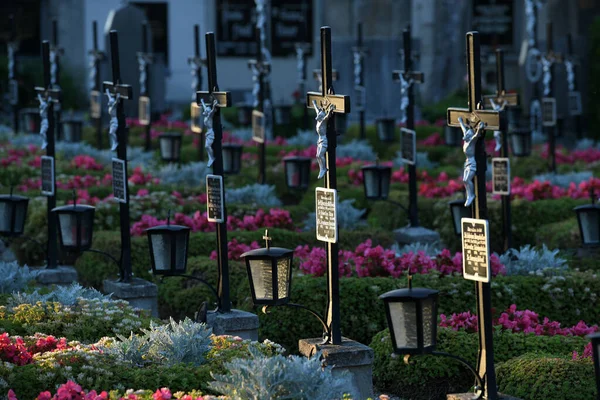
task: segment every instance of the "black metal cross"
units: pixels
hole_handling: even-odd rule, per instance
[[[51,65],[51,75],[50,75],[52,87],[55,88],[60,88],[60,56],[65,53],[63,48],[59,47],[58,38],[58,30],[57,21],[55,18],[52,22],[52,36],[53,38],[52,43],[50,46],[50,54],[54,56],[54,61]],[[56,102],[56,106],[53,108],[56,114],[56,118],[58,122],[56,131],[58,138],[62,138],[61,111],[61,107],[60,102]]]
[[[360,139],[366,139],[365,126],[365,110],[366,104],[364,104],[364,95],[365,91],[364,82],[364,58],[368,53],[367,48],[363,44],[362,23],[357,23],[357,32],[356,45],[352,49],[354,57],[359,59],[354,59],[354,75],[354,86],[356,95],[362,97],[356,101],[360,101],[359,116]],[[358,60],[358,66],[356,64]]]
[[[7,45],[7,50],[9,51],[8,64],[9,93],[11,96],[11,102],[13,114],[13,128],[16,135],[19,131],[19,109],[18,88],[19,90],[17,75],[17,53],[19,44],[18,43],[15,18],[13,14],[9,16],[10,32],[10,36]]]
[[[202,101],[208,104],[212,104],[216,99],[217,103],[217,108],[213,116],[213,129],[214,133],[213,152],[215,155],[215,160],[213,166],[213,174],[223,176],[222,139],[222,129],[220,115],[220,108],[231,106],[231,96],[229,91],[219,91],[217,80],[215,34],[209,31],[206,35],[207,68],[208,76],[208,91],[198,91],[196,99],[198,105],[201,107]],[[228,251],[227,242],[227,214],[225,204],[223,204],[223,218],[225,222],[217,223],[217,242],[218,276],[217,289],[219,301],[218,310],[221,312],[231,312],[231,305],[229,287]],[[225,189],[223,189],[223,196],[225,196]]]
[[[194,56],[188,58],[188,63],[192,68],[193,77],[194,77],[192,85],[193,93],[193,99],[191,113],[192,116],[196,115],[198,106],[195,101],[196,99],[196,92],[202,90],[202,68],[206,66],[206,59],[201,57],[200,52],[200,28],[198,24],[194,24]],[[198,141],[198,157],[200,161],[204,161],[204,130],[195,131],[193,127],[194,132],[199,133],[200,137]]]
[[[577,138],[582,139],[581,118],[581,113],[582,111],[579,106],[577,107],[579,114],[575,114],[571,113],[571,101],[576,101],[581,102],[581,95],[578,90],[579,90],[577,82],[577,75],[580,64],[577,58],[573,49],[573,41],[572,36],[569,32],[567,35],[567,54],[566,59],[571,63],[572,67],[571,73],[573,74],[572,88],[569,88],[570,94],[569,99],[569,103],[570,114],[574,115],[575,121],[575,127]],[[575,98],[571,98],[571,94],[573,94]]]
[[[101,88],[100,65],[106,58],[106,54],[98,49],[97,23],[94,19],[92,28],[93,36],[93,49],[88,52],[93,61],[94,79],[92,91],[97,93],[91,94],[98,97],[96,100],[100,109],[99,112],[100,116],[96,119],[96,127],[97,143],[99,148],[102,148],[103,135],[102,132],[102,110],[101,103],[102,94],[99,92]]]
[[[482,110],[480,44],[478,31],[467,32],[466,38],[468,82],[468,109],[449,108],[447,112],[447,122],[449,126],[460,127],[459,118],[473,130],[477,129],[480,122],[484,122],[484,127],[476,138],[475,149],[476,173],[474,178],[475,198],[473,209],[473,218],[480,219],[488,219],[486,191],[486,169],[487,163],[485,151],[485,130],[504,130],[506,125],[504,112]],[[479,354],[477,368],[478,375],[484,380],[483,393],[486,399],[494,400],[498,399],[494,361],[492,328],[491,291],[490,283],[476,281],[479,345]]]
[[[543,85],[546,85],[543,92],[542,107],[542,113],[545,113],[543,104],[547,101],[553,99],[552,79],[554,66],[555,63],[561,63],[563,60],[563,54],[553,51],[553,26],[551,22],[548,22],[546,26],[546,53],[542,56],[545,60],[546,63],[550,63],[549,69],[550,81],[546,83],[545,74],[543,72]],[[556,126],[547,126],[547,135],[549,143],[550,163],[550,172],[556,173],[556,154],[555,156],[556,146],[555,134]],[[543,115],[542,121],[544,121],[544,117]]]
[[[392,78],[394,82],[400,82],[403,80],[408,83],[407,91],[408,103],[406,110],[406,128],[410,130],[414,130],[414,99],[412,83],[424,83],[424,73],[412,70],[412,63],[413,55],[411,50],[412,46],[412,39],[410,25],[403,31],[403,42],[404,70],[394,70],[392,73]],[[418,190],[417,185],[416,166],[412,164],[408,165],[409,179],[409,201],[408,214],[411,227],[419,227],[417,199]]]
[[[116,30],[111,30],[109,34],[110,36],[110,50],[113,80],[112,82],[103,81],[103,92],[108,91],[116,100],[116,114],[118,122],[117,135],[118,144],[117,151],[117,157],[123,161],[126,178],[124,184],[127,185],[127,166],[128,162],[127,157],[127,142],[126,123],[123,102],[120,100],[132,98],[132,87],[121,82],[118,38],[118,34]],[[121,275],[120,280],[124,282],[130,282],[132,277],[131,254],[130,222],[129,209],[129,190],[126,189],[126,203],[119,203],[121,239],[121,259],[120,257]]]
[[[148,25],[147,21],[142,21],[142,52],[137,52],[138,62],[140,65],[140,84],[139,113],[144,112],[144,116],[148,119],[142,121],[145,125],[145,151],[151,151],[151,109],[147,116],[143,108],[152,107],[147,105],[150,101],[149,78],[149,66],[153,63],[154,59],[153,55],[148,50]]]
[[[48,123],[48,128],[46,134],[46,156],[55,158],[55,127],[54,104],[60,101],[61,92],[59,88],[54,88],[51,82],[50,49],[50,45],[48,41],[42,41],[42,57],[43,65],[44,87],[35,87],[36,93],[42,97],[43,101],[48,103],[47,113]],[[47,268],[52,269],[57,267],[57,227],[55,214],[50,211],[56,207],[56,194],[47,197],[48,232],[47,233],[48,240],[47,247]],[[56,181],[52,183],[54,187],[53,192],[56,193]],[[55,177],[55,171],[51,174]]]
[[[319,84],[319,89],[317,90],[322,91],[323,84],[322,73],[322,69],[314,69],[313,72],[313,79],[315,79]],[[332,82],[334,82],[338,81],[339,77],[339,73],[336,69],[332,69]]]
[[[321,71],[323,71],[321,92],[308,92],[306,98],[306,108],[312,108],[314,100],[321,109],[326,109],[331,104],[335,106],[333,113],[350,114],[350,97],[343,95],[335,95],[332,83],[332,62],[331,39],[331,27],[321,27]],[[331,336],[328,340],[330,344],[338,345],[342,343],[340,323],[340,305],[338,259],[338,252],[339,244],[327,242],[328,264],[328,288],[327,323]],[[325,176],[325,184],[328,189],[337,189],[336,151],[337,141],[334,119],[330,117],[327,122],[327,138],[328,142],[326,156],[327,172]]]
[[[298,63],[302,63],[299,66],[299,74],[298,78],[299,90],[298,88],[300,94],[304,93],[306,89],[306,82],[307,76],[306,67],[307,53],[310,51],[311,47],[310,43],[295,43],[296,52],[299,58]],[[308,109],[303,107],[303,121],[302,125],[304,130],[309,129],[308,124]]]

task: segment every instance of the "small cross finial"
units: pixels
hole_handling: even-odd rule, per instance
[[[263,237],[263,241],[264,239],[266,243],[266,248],[269,249],[270,247],[270,243],[272,240],[272,239],[268,234],[268,228],[267,230],[266,228],[265,233]]]

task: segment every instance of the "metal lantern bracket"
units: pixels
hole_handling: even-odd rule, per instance
[[[307,311],[320,321],[323,327],[323,341],[321,344],[327,344],[331,338],[332,334],[330,327],[328,327],[323,316],[319,313],[303,305],[294,303],[286,303],[284,304],[280,304],[281,306],[285,306],[302,309]],[[275,307],[271,305],[264,305],[262,308],[262,312],[265,314],[270,314],[270,308]]]
[[[162,275],[160,280],[161,284],[165,278],[172,277],[178,277],[185,278],[197,281],[208,287],[214,296],[216,304],[220,304],[218,293],[214,286],[213,286],[207,281],[201,278],[192,275],[182,274],[176,275]],[[203,302],[198,312],[196,312],[195,317],[196,322],[201,322],[206,323],[207,308],[206,306],[207,302]],[[218,306],[211,312],[220,312]]]

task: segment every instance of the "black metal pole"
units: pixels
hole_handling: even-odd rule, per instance
[[[98,47],[97,28],[97,22],[98,21],[94,20],[92,29],[93,33],[93,42],[94,60],[95,76],[94,89],[101,92],[101,85],[100,68]],[[100,103],[100,113],[99,117],[95,120],[96,136],[97,145],[100,150],[103,146],[102,121],[102,109],[101,104],[103,95],[101,95],[98,100]]]
[[[577,115],[574,117],[575,121],[575,126],[577,140],[582,138],[581,121],[581,115]],[[577,76],[578,68],[577,64],[573,60],[573,72],[574,76],[573,85],[573,90],[576,91],[578,90],[577,80]],[[574,55],[572,39],[572,35],[567,33],[567,38],[568,54],[573,58]]]
[[[359,112],[360,134],[360,139],[366,139],[365,122],[365,110],[366,104],[363,104]],[[358,23],[357,28],[357,51],[362,52],[363,41],[362,28],[362,23]],[[359,85],[364,87],[364,70],[363,72],[364,65],[364,61],[361,53],[360,62],[360,68]]]
[[[257,110],[264,112],[264,102],[266,98],[266,91],[264,75],[264,69],[262,51],[262,45],[260,35],[260,28],[257,27],[255,30],[257,49],[256,67],[258,70],[259,87],[258,96],[258,101]],[[266,184],[266,134],[263,141],[259,145],[259,169],[258,184]]]
[[[216,233],[217,237],[218,266],[219,272],[218,277],[217,288],[219,299],[219,304],[218,311],[222,313],[226,313],[231,311],[231,305],[229,289],[228,245],[227,244],[227,214],[225,201],[223,201],[223,214],[224,222],[217,224],[217,229]],[[222,147],[222,129],[220,113],[220,108],[217,107],[213,117],[213,128],[215,137],[213,144],[213,151],[215,155],[215,159],[213,165],[213,174],[222,176],[224,182],[223,170]],[[215,36],[213,32],[208,32],[206,35],[206,43],[208,74],[208,80],[209,92],[215,92],[219,90],[217,81],[216,66],[216,55]],[[222,192],[225,199],[225,187]]]
[[[148,37],[147,33],[148,29],[147,25],[147,21],[142,21],[142,52],[144,58],[148,53]],[[145,128],[145,151],[150,151],[152,147],[151,140],[151,123],[152,117],[150,112],[149,118],[150,118],[149,124]],[[145,78],[145,91],[139,95],[146,96],[150,97],[149,82],[149,69],[147,63],[144,68]]]
[[[47,196],[47,214],[48,226],[47,235],[48,239],[47,248],[47,269],[53,269],[57,267],[57,257],[58,253],[57,242],[57,227],[55,214],[50,211],[56,207],[56,181],[54,178],[53,185],[53,190],[54,194],[51,196]],[[48,121],[48,130],[46,134],[47,145],[46,150],[46,155],[53,158],[55,157],[55,127],[54,104],[49,97],[44,100],[49,102],[47,111]],[[48,41],[42,41],[42,54],[44,81],[44,87],[47,91],[51,88],[50,67],[50,45]],[[52,174],[54,176],[56,175],[54,170]]]
[[[9,42],[10,40],[9,46],[12,45],[13,47],[12,70],[10,70],[10,64],[11,60],[9,60],[9,79],[13,79],[17,85],[16,89],[17,93],[17,101],[12,105],[13,119],[13,125],[14,133],[18,135],[19,129],[19,108],[18,93],[19,89],[17,75],[17,55],[18,49],[16,29],[16,24],[15,20],[14,15],[10,15],[10,26],[11,32]]]
[[[417,186],[416,165],[408,165],[409,183],[409,219],[411,227],[419,227],[417,196],[418,192]],[[404,70],[406,74],[412,72],[411,30],[409,25],[403,32],[404,56]],[[407,129],[414,130],[414,100],[413,85],[408,86],[408,102],[406,120],[406,125]]]
[[[556,133],[556,126],[546,128],[546,132],[548,136],[549,145],[550,163],[550,172],[556,173],[556,158],[555,154],[556,150],[556,141],[555,137]],[[552,36],[553,32],[552,23],[548,22],[546,26],[546,38],[547,50],[546,55],[548,56],[552,52],[553,46],[553,40]],[[553,93],[552,86],[552,80],[550,83],[550,90],[547,97],[552,97]],[[552,78],[554,67],[554,62],[550,67],[550,75]]]
[[[330,328],[331,336],[331,344],[338,345],[342,343],[341,330],[340,304],[339,287],[338,253],[339,247],[338,243],[333,243],[327,242],[327,249],[328,266],[327,283],[328,300],[327,311],[327,324]],[[328,94],[334,94],[332,80],[331,28],[327,26],[321,28],[321,61],[322,83],[322,96],[324,97]],[[325,176],[325,186],[329,189],[337,189],[336,146],[337,148],[337,134],[335,130],[335,122],[334,118],[329,118],[327,122],[327,133],[328,145],[326,153],[326,158],[327,172]]]
[[[53,49],[55,53],[56,61],[56,81],[54,84],[58,87],[60,87],[60,55],[61,49],[59,48],[57,20],[53,19],[52,23]],[[62,138],[62,108],[60,105],[55,109],[57,123],[55,133],[56,131],[56,137],[60,139]]]
[[[132,277],[131,252],[130,220],[129,199],[129,193],[127,169],[128,165],[127,156],[128,129],[126,125],[123,101],[117,101],[117,115],[118,123],[117,136],[118,140],[117,157],[123,161],[126,178],[124,184],[126,188],[126,203],[119,203],[120,226],[121,242],[121,256],[120,260],[121,268],[121,281],[126,282],[130,282]],[[113,79],[114,86],[121,84],[118,38],[118,32],[113,29],[110,33],[111,56]]]
[[[491,289],[490,283],[481,282],[477,281],[476,286],[478,319],[479,349],[478,364],[477,368],[479,376],[484,377],[484,391],[488,400],[494,400],[498,398],[494,361],[492,328]],[[477,140],[475,148],[476,174],[474,178],[475,198],[473,210],[473,218],[480,219],[488,219],[486,191],[486,178],[487,160],[485,148],[485,130],[482,130]],[[473,111],[482,100],[481,91],[481,69],[479,33],[470,31],[467,35],[467,63],[469,75],[469,109]]]
[[[501,197],[503,216],[503,235],[504,239],[503,244],[503,249],[505,252],[512,247],[511,210],[511,203],[510,194],[508,195],[502,195]],[[497,93],[499,96],[504,93],[505,89],[504,72],[504,58],[502,49],[496,49],[496,63],[497,85]],[[507,131],[501,131],[502,145],[500,152],[501,157],[509,158]]]
[[[194,53],[195,57],[194,62],[196,78],[196,85],[194,95],[195,98],[195,92],[202,90],[202,68],[200,64],[200,28],[198,24],[194,24]],[[202,129],[199,139],[197,148],[199,161],[204,161],[204,129]]]
[[[304,94],[306,91],[307,67],[306,68],[307,55],[306,57],[307,46],[303,43],[299,45],[302,46],[302,56],[303,60],[302,63],[301,78],[299,83],[300,97],[302,99]],[[302,125],[304,130],[310,129],[309,126],[308,108],[303,105],[303,120]]]

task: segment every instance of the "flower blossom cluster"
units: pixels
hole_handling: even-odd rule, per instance
[[[62,350],[68,348],[67,342],[65,338],[61,338],[57,340],[54,336],[50,336],[39,334],[34,335],[26,340],[33,343],[28,346],[25,340],[18,336],[10,337],[6,331],[5,333],[0,334],[0,360],[9,362],[19,366],[25,365],[33,362],[33,356],[38,353],[51,352],[57,350]]]
[[[228,259],[233,260],[240,260],[242,254],[248,251],[260,248],[259,244],[255,241],[248,245],[238,242],[235,238],[228,242],[227,246],[228,252]],[[218,256],[217,251],[213,250],[210,255],[210,260],[216,260]]]
[[[70,164],[74,168],[86,170],[94,170],[98,171],[103,170],[104,166],[96,161],[94,158],[88,155],[76,155],[72,160]]]

